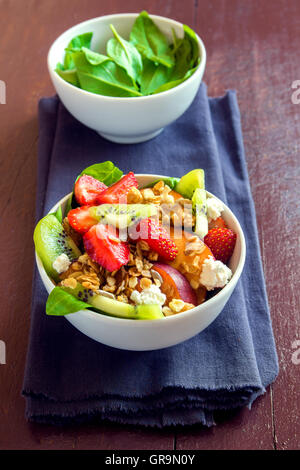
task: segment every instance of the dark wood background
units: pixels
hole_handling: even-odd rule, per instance
[[[0,138],[1,182],[0,201],[1,235],[0,241],[2,265],[1,278],[0,339],[6,342],[6,365],[0,365],[0,449],[251,449],[300,449],[300,367],[292,359],[294,341],[300,338],[299,322],[300,318],[299,291],[299,218],[295,217],[299,195],[299,169],[300,105],[292,104],[292,82],[300,78],[299,60],[300,0],[179,0],[154,1],[139,0],[0,0],[0,77],[7,85],[7,104],[0,106]],[[237,90],[241,112],[245,146],[252,190],[256,206],[261,249],[280,364],[280,375],[264,396],[255,402],[251,411],[245,409],[233,415],[220,415],[218,426],[207,430],[197,426],[187,429],[151,430],[106,424],[66,428],[56,428],[28,424],[24,418],[24,401],[20,394],[22,383],[30,320],[31,285],[34,254],[32,238],[34,218],[38,129],[37,106],[40,97],[53,95],[54,91],[46,67],[47,51],[55,38],[72,25],[92,17],[121,12],[137,12],[143,10],[178,20],[196,29],[206,45],[208,58],[205,78],[210,95],[217,96],[232,88]]]

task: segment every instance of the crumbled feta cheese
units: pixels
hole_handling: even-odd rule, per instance
[[[200,280],[201,284],[205,286],[209,291],[217,288],[221,288],[225,286],[232,277],[232,271],[225,264],[220,261],[215,261],[211,255],[203,262],[201,271]]]
[[[60,254],[55,260],[52,265],[53,267],[59,274],[64,272],[67,271],[71,263],[71,262],[68,257],[65,253]]]
[[[159,287],[155,285],[151,285],[149,288],[145,288],[140,292],[136,290],[133,291],[130,298],[135,304],[157,304],[162,305],[165,303],[166,299],[166,295],[162,293]]]
[[[207,212],[208,222],[212,222],[210,221],[215,220],[222,215],[221,214],[221,213],[224,209],[223,204],[215,198],[212,197],[207,199]]]

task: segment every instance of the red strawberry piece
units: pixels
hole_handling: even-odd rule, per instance
[[[107,189],[106,185],[89,175],[83,175],[78,178],[75,184],[74,192],[76,200],[80,206],[87,205],[97,205],[97,198],[103,191]]]
[[[98,220],[92,216],[91,206],[82,206],[75,209],[70,210],[67,217],[70,225],[73,229],[82,234],[86,232],[94,225],[98,223]]]
[[[126,203],[126,197],[128,193],[132,187],[138,187],[138,183],[133,172],[129,172],[128,174],[124,176],[118,181],[101,193],[97,199],[97,203],[100,204],[106,203],[109,204],[119,203],[121,202]]]
[[[156,252],[163,258],[171,261],[175,259],[178,253],[178,249],[165,228],[160,225],[156,220],[149,218],[141,220],[136,227],[136,233],[139,234],[138,240],[146,241],[150,248],[152,250]]]
[[[209,247],[213,254],[216,259],[222,261],[223,263],[227,263],[233,252],[235,246],[237,235],[231,230],[227,228],[214,228],[209,230],[207,234],[204,238],[205,244]]]
[[[98,224],[92,227],[83,237],[83,241],[85,249],[91,259],[111,272],[120,269],[121,266],[127,264],[129,260],[130,250],[128,244],[119,239],[116,229],[110,225]]]

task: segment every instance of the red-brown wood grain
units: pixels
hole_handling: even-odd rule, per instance
[[[300,337],[299,283],[297,279],[297,267],[300,261],[298,240],[300,223],[295,208],[299,198],[299,128],[300,105],[291,104],[292,82],[300,79],[299,60],[300,2],[296,0],[184,0],[163,1],[113,0],[0,0],[0,77],[7,85],[7,104],[0,106],[0,197],[2,264],[0,283],[3,287],[0,314],[0,339],[6,342],[6,365],[0,365],[0,449],[275,449],[300,449],[300,366],[292,362],[293,342]],[[197,426],[187,429],[153,430],[107,424],[60,428],[28,424],[24,417],[24,400],[20,395],[22,384],[30,320],[31,279],[34,260],[32,238],[34,217],[38,128],[37,115],[38,98],[54,94],[46,66],[46,56],[50,45],[59,34],[77,22],[105,14],[144,10],[178,20],[194,27],[206,44],[208,57],[205,78],[210,95],[216,96],[231,88],[237,90],[241,113],[245,147],[251,185],[256,206],[258,226],[274,331],[280,362],[280,376],[266,394],[255,402],[251,411],[243,410],[235,414],[219,414],[218,425],[208,430]]]

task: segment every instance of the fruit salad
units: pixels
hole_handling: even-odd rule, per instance
[[[236,243],[236,234],[228,227],[222,217],[223,205],[218,199],[209,196],[205,190],[204,169],[195,169],[180,178],[161,178],[144,187],[140,187],[133,171],[125,174],[111,162],[104,162],[87,167],[77,178],[67,202],[54,213],[49,214],[39,221],[35,229],[34,236],[36,251],[45,269],[55,286],[49,295],[45,312],[50,315],[66,315],[85,309],[99,313],[127,319],[146,320],[160,319],[190,310],[201,304],[221,289],[230,281],[232,274],[228,264]]]

